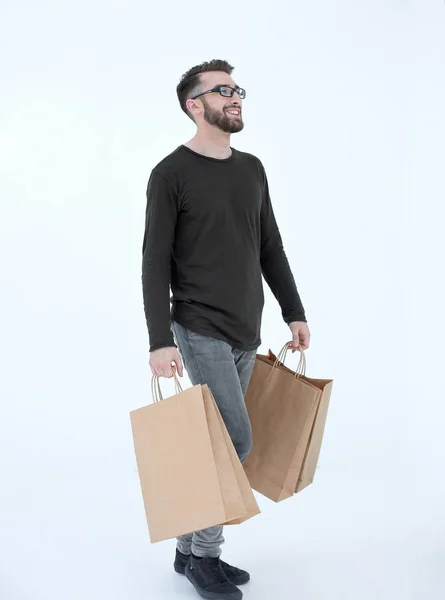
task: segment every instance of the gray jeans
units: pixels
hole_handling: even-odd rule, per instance
[[[192,385],[207,384],[211,390],[241,462],[245,461],[252,447],[252,431],[244,399],[252,373],[255,359],[256,351],[246,352],[233,348],[226,342],[190,331],[174,321],[172,327],[174,337]],[[193,554],[199,557],[216,557],[221,555],[221,546],[224,542],[223,527],[215,526],[207,529],[177,537],[177,549],[184,554]]]

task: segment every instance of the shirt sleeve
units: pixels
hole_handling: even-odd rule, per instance
[[[284,250],[281,236],[276,221],[269,193],[267,177],[263,167],[261,166],[264,184],[263,191],[263,199],[261,213],[261,250],[260,257],[262,272],[264,278],[281,307],[283,319],[287,324],[294,321],[307,321],[304,308],[286,255]]]
[[[150,343],[150,352],[165,347],[176,347],[171,329],[170,304],[170,281],[171,261],[176,223],[178,215],[178,196],[171,184],[161,172],[153,169],[148,183],[146,197],[147,197],[145,227],[142,250],[142,285],[144,309]]]

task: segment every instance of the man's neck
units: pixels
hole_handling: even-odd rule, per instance
[[[218,159],[225,159],[230,157],[232,153],[230,145],[230,135],[212,127],[205,131],[198,131],[192,139],[184,145],[194,151],[205,156]]]

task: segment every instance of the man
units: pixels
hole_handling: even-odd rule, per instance
[[[144,306],[150,340],[150,364],[153,375],[171,378],[175,368],[183,376],[183,361],[193,385],[209,384],[241,462],[247,458],[252,444],[251,428],[244,400],[260,341],[260,328],[264,301],[262,275],[280,304],[284,320],[291,328],[293,353],[300,347],[308,349],[310,336],[303,307],[284,250],[272,208],[265,171],[259,159],[230,147],[230,135],[244,129],[242,107],[246,92],[230,77],[234,68],[225,61],[213,60],[191,69],[183,76],[176,90],[181,108],[197,125],[197,133],[189,142],[180,146],[153,169],[148,183],[142,278]],[[201,596],[215,600],[239,600],[243,596],[237,586],[251,579],[248,573],[221,561],[222,527],[211,528],[177,538],[175,570],[186,575]],[[169,285],[172,290],[172,308],[170,312]]]

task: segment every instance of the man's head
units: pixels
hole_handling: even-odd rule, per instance
[[[246,92],[241,91],[231,76],[234,68],[224,60],[213,60],[192,68],[183,75],[177,87],[177,94],[182,109],[199,127],[206,123],[217,128],[229,134],[241,131],[244,126],[242,118],[242,97]],[[222,95],[230,92],[229,88],[236,89],[232,96]],[[219,86],[226,86],[219,91],[210,91]]]

